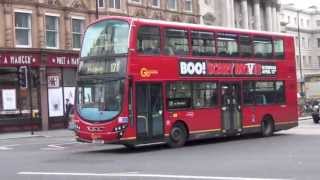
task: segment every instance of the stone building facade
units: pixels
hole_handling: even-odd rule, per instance
[[[87,25],[96,20],[96,2],[98,2],[98,7],[99,17],[110,15],[130,16],[184,22],[199,23],[200,19],[198,1],[193,0],[80,0],[0,0],[0,132],[34,129],[48,129],[65,127],[67,125],[66,108],[67,103],[73,103],[75,98],[75,88],[76,70],[79,58],[78,56],[81,45],[82,36]]]
[[[220,26],[245,29],[260,30],[278,32],[280,31],[279,15],[280,7],[278,0],[213,0],[199,0],[200,12],[201,16],[200,20],[202,24],[204,24]]]
[[[299,83],[298,84],[299,89],[303,88],[306,98],[310,99],[315,98],[320,98],[320,33],[320,10],[315,7],[310,9],[300,9],[296,7],[285,5],[283,5],[281,12],[281,30],[282,32],[291,34],[295,36],[296,58],[297,75]],[[298,33],[298,24],[299,28],[300,33]],[[299,87],[302,83],[303,87]],[[300,44],[299,41],[299,35],[300,37]],[[300,45],[300,52],[299,49],[299,43]]]

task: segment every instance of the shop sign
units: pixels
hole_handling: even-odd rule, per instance
[[[180,61],[180,75],[183,76],[268,76],[272,76],[276,75],[277,71],[277,66],[273,64],[248,63],[224,63],[220,62],[200,61]]]
[[[48,55],[48,64],[49,66],[62,67],[77,67],[79,63],[79,56],[77,55],[67,55],[64,54],[60,55]]]
[[[48,87],[51,88],[55,88],[60,87],[60,79],[59,75],[48,75],[48,79],[47,77],[48,81]]]
[[[12,53],[0,53],[0,65],[3,66],[29,66],[27,65],[35,66],[39,66],[40,62],[40,56],[37,54],[30,54]]]

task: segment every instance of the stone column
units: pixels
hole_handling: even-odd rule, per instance
[[[15,30],[14,27],[13,19],[14,15],[13,13],[12,6],[9,4],[4,4],[4,8],[5,30],[5,47],[9,48],[14,46],[14,42],[13,31]]]
[[[44,16],[44,11],[38,7],[37,10],[37,14],[38,28],[37,26],[38,30],[38,47],[41,48],[45,48],[46,44],[45,46],[45,28],[44,30],[45,26],[44,18],[45,14]]]
[[[248,19],[248,7],[247,0],[241,0],[241,5],[240,3],[241,9],[241,13],[242,17],[241,26],[242,28],[247,29],[249,28]]]
[[[224,23],[223,21],[224,26],[232,28],[235,27],[235,17],[234,13],[235,9],[234,4],[234,0],[222,0],[225,1],[226,9],[228,10],[224,11],[220,8],[222,7],[215,7],[219,13],[220,11],[222,15],[223,13],[223,15],[225,19]],[[218,10],[219,8],[219,12]]]
[[[260,18],[261,14],[260,9],[260,0],[254,0],[254,8],[253,6],[254,10],[254,29],[257,30],[261,30],[261,22]]]
[[[49,112],[48,107],[49,107],[48,102],[48,94],[47,81],[46,64],[45,66],[46,58],[48,58],[44,55],[42,53],[40,57],[41,59],[41,65],[39,69],[40,69],[40,77],[39,75],[40,81],[40,101],[41,109],[40,107],[41,113],[41,118],[42,126],[42,130],[48,130],[49,128],[49,115],[48,117]]]
[[[1,31],[0,36],[0,48],[5,46],[5,36],[3,35],[5,35],[4,31],[5,33],[5,23],[4,12],[4,8],[2,3],[0,3],[0,33]]]
[[[270,0],[266,1],[265,0],[266,6],[266,18],[265,16],[267,28],[266,29],[267,31],[271,31],[273,30],[272,25],[272,11],[271,4]]]
[[[276,5],[277,4],[273,3],[272,8],[272,30],[275,32],[279,31],[277,29],[277,14]]]
[[[71,20],[70,13],[66,11],[64,14],[64,23],[65,27],[64,32],[65,30],[65,49],[72,49],[72,39],[71,35],[72,37],[71,32]]]

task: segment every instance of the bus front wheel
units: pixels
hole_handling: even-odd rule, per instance
[[[185,146],[184,145],[187,139],[187,132],[185,126],[181,123],[176,123],[171,130],[168,142],[169,147],[174,148]]]
[[[263,122],[262,120],[261,128],[261,132],[263,137],[265,137],[272,136],[274,132],[274,126],[273,121],[271,117],[266,117],[268,118],[264,118]]]

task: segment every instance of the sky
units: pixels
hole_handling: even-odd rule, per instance
[[[320,0],[280,0],[282,4],[286,4],[293,3],[295,4],[295,7],[300,8],[307,8],[311,6],[315,5],[319,8],[317,9],[320,9]]]

